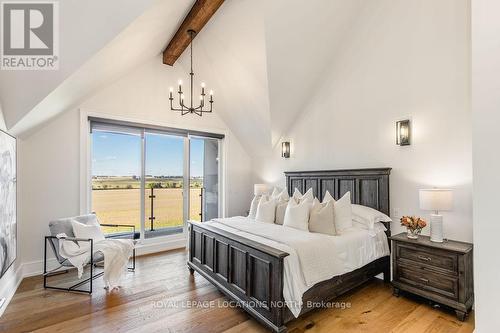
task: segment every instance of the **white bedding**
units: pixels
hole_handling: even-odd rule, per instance
[[[294,229],[281,225],[257,222],[247,217],[230,217],[232,218],[216,219],[207,223],[215,227],[284,251],[291,254],[284,259],[284,288],[283,293],[284,299],[294,316],[298,317],[302,308],[302,296],[310,288],[317,283],[352,271],[390,253],[383,225],[377,222],[373,233],[358,227],[353,227],[345,231],[339,236],[333,236]]]

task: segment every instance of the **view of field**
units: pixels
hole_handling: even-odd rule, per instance
[[[136,231],[140,231],[140,180],[136,177],[94,177],[92,183],[92,209],[97,215],[101,223],[124,224],[135,225]],[[183,222],[182,177],[146,177],[145,206],[145,230],[150,230],[151,202],[150,196],[152,186],[154,189],[153,210],[155,218],[153,225],[155,230],[163,228],[182,226]],[[193,178],[190,182],[190,219],[198,221],[201,207],[200,194],[203,181],[199,178]],[[121,231],[131,231],[127,228],[104,228],[106,233]]]

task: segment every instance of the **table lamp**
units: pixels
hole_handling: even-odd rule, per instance
[[[446,189],[421,189],[419,192],[420,209],[425,210],[434,211],[430,216],[431,227],[430,236],[430,240],[434,242],[443,242],[443,216],[439,214],[439,211],[452,210],[453,196],[452,190]]]
[[[267,184],[254,184],[254,195],[257,196],[261,196],[267,194],[268,190],[268,188]]]

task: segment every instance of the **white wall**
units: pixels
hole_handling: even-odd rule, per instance
[[[391,208],[399,208],[399,214],[415,214],[426,217],[429,212],[419,211],[418,189],[436,186],[454,188],[455,204],[452,212],[444,212],[446,238],[472,241],[472,200],[471,195],[472,177],[469,80],[469,13],[467,1],[404,1],[380,0],[369,4],[346,33],[342,46],[332,59],[331,65],[324,69],[315,91],[310,97],[301,116],[284,137],[292,141],[292,157],[287,160],[280,158],[279,144],[274,150],[273,155],[255,161],[256,181],[284,184],[283,172],[290,170],[313,170],[347,168],[392,167],[391,182]],[[413,144],[408,147],[395,146],[395,121],[409,116],[413,124]],[[394,223],[394,231],[401,231],[398,223]]]
[[[20,142],[20,173],[23,178],[21,205],[23,216],[20,229],[24,240],[20,245],[23,263],[33,262],[32,267],[42,259],[43,242],[41,237],[48,233],[48,223],[51,219],[78,214],[80,209],[80,114],[78,109],[72,109],[55,118],[29,137]],[[250,159],[235,137],[216,113],[201,117],[188,115],[183,117],[169,110],[168,87],[175,84],[178,78],[186,76],[186,72],[181,69],[173,68],[161,64],[161,58],[157,57],[84,101],[80,106],[82,112],[98,113],[103,116],[118,117],[139,122],[198,129],[209,131],[222,131],[226,133],[225,146],[227,150],[227,208],[230,215],[242,214],[246,211],[251,192]]]
[[[500,2],[492,0],[472,0],[472,112],[473,134],[474,210],[474,257],[475,313],[476,332],[483,333],[497,331],[500,326],[500,306],[498,299],[500,292],[500,263],[498,258],[500,227],[498,220],[498,190],[500,186],[500,155],[497,149],[500,143],[498,126],[500,122],[500,56],[500,21],[498,15],[500,11]]]

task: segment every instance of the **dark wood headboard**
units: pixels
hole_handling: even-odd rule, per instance
[[[368,206],[378,210],[390,216],[389,179],[391,168],[375,168],[371,169],[358,169],[315,171],[301,171],[285,172],[287,188],[290,196],[296,188],[303,193],[311,187],[315,196],[322,200],[327,189],[336,200],[342,197],[346,192],[350,191],[352,203]]]

